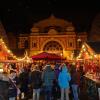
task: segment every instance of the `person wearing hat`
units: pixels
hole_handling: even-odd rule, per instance
[[[64,100],[65,97],[67,98],[65,100],[69,100],[69,90],[70,88],[69,83],[71,79],[71,77],[68,71],[66,64],[62,63],[61,66],[61,70],[58,77],[58,83],[60,87],[61,91],[61,100]]]
[[[55,79],[55,75],[54,71],[51,66],[52,65],[48,64],[44,67],[46,68],[43,70],[42,77],[44,87],[45,95],[45,100],[51,100],[52,98],[52,94],[53,80]]]

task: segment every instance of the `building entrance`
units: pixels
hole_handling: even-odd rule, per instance
[[[43,51],[51,53],[54,53],[59,55],[63,55],[63,48],[62,47],[58,42],[54,41],[48,41],[50,42],[46,43],[43,49]]]

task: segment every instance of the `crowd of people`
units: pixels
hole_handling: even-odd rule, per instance
[[[83,71],[83,67],[81,66],[77,68],[75,64],[70,64],[62,62],[63,63],[52,63],[48,62],[46,63],[41,65],[37,63],[31,64],[27,66],[23,67],[21,67],[19,73],[17,73],[15,69],[10,70],[10,73],[4,72],[0,74],[0,100],[29,100],[30,98],[33,100],[40,100],[40,95],[43,93],[45,95],[45,99],[43,100],[70,100],[70,94],[73,99],[74,100],[79,100],[79,95],[80,89],[79,89],[83,81],[83,77],[84,73]]]

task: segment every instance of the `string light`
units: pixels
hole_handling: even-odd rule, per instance
[[[8,51],[6,52],[16,60],[21,61],[26,60],[28,63],[30,60],[29,56],[28,58],[28,53],[26,52],[23,58],[19,58],[15,55],[14,55],[10,49],[9,50],[2,38],[0,40],[1,45],[3,45],[5,49],[5,51]]]
[[[82,55],[83,51],[86,55],[89,55],[89,58],[92,59],[95,57],[96,59],[97,57],[97,56],[94,52],[90,53],[88,50],[86,45],[83,45],[81,49],[80,53],[77,57],[77,59],[80,59]]]

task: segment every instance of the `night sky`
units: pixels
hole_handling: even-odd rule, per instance
[[[40,20],[47,18],[52,14],[54,14],[56,17],[65,19],[72,22],[76,29],[76,31],[90,31],[91,25],[91,24],[93,21],[93,20],[98,13],[100,13],[100,9],[99,5],[100,3],[96,2],[90,3],[83,2],[80,0],[80,2],[76,2],[77,1],[75,0],[42,0],[0,0],[0,19],[2,23],[3,24],[6,31],[7,32],[21,33],[25,33],[30,32],[30,28],[32,27],[33,23],[34,23]],[[76,1],[74,2],[72,1]]]

